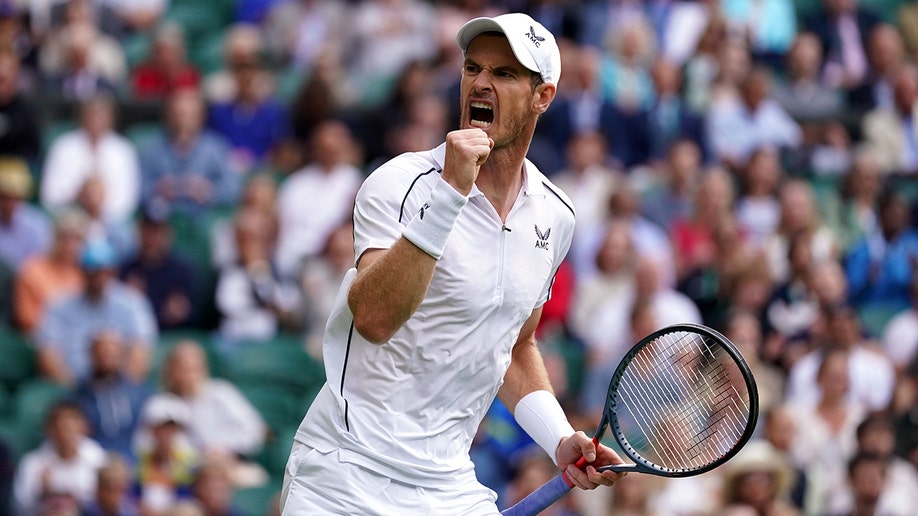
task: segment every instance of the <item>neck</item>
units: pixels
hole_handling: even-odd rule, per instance
[[[523,175],[522,171],[525,153],[509,148],[493,151],[487,161],[481,167],[476,183],[478,187],[495,208],[504,223],[523,184]]]

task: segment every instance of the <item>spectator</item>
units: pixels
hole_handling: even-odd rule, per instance
[[[131,217],[136,210],[139,202],[141,174],[135,149],[130,141],[114,131],[115,115],[115,103],[113,98],[105,96],[95,96],[80,104],[80,127],[63,134],[51,143],[42,172],[41,203],[47,209],[54,210],[75,201],[82,186],[88,177],[95,175],[101,176],[107,192],[103,212],[106,221],[123,221]]]
[[[780,216],[777,227],[767,238],[764,244],[765,256],[772,280],[778,284],[788,280],[789,274],[789,244],[794,235],[802,235],[810,241],[810,255],[813,265],[820,266],[837,257],[839,253],[833,232],[823,223],[811,184],[802,179],[789,179],[781,186],[779,194],[780,206]]]
[[[142,198],[148,203],[155,197],[165,200],[177,210],[193,216],[203,214],[208,208],[227,206],[238,200],[240,185],[240,174],[230,166],[226,159],[229,148],[228,142],[221,136],[205,127],[206,109],[203,99],[198,91],[191,89],[181,89],[171,94],[166,105],[163,131],[144,145],[140,150],[143,177]]]
[[[789,275],[786,281],[780,283],[771,295],[766,311],[766,322],[781,348],[786,341],[801,337],[806,334],[815,322],[819,313],[818,299],[813,287],[813,281],[816,266],[812,257],[812,243],[806,234],[796,234],[791,239],[788,246]],[[779,354],[777,350],[766,353],[770,358],[774,358]]]
[[[552,181],[570,197],[578,215],[578,224],[576,225],[569,257],[581,281],[595,272],[595,257],[599,239],[609,215],[609,200],[616,187],[622,179],[622,172],[609,166],[607,158],[607,143],[601,132],[578,132],[569,141],[566,154],[568,166],[552,175]]]
[[[344,47],[356,50],[349,57],[347,64],[348,76],[341,86],[350,100],[349,104],[358,108],[376,106],[389,93],[396,77],[407,64],[414,61],[422,61],[434,58],[437,48],[434,33],[436,22],[434,9],[428,3],[417,0],[364,0],[353,9],[346,28]]]
[[[654,100],[642,117],[647,145],[648,154],[647,159],[653,161],[666,159],[671,147],[680,140],[689,140],[695,143],[701,152],[706,153],[707,143],[703,118],[689,107],[682,97],[683,78],[681,70],[673,63],[664,58],[658,58],[651,67],[650,74],[654,88]]]
[[[96,489],[97,473],[105,461],[105,453],[99,444],[88,437],[86,420],[78,406],[67,400],[53,405],[47,414],[44,432],[46,438],[40,447],[27,453],[20,462],[14,484],[16,514],[42,514],[43,507],[56,503],[59,497],[72,499],[70,505],[89,502],[93,497]]]
[[[232,63],[232,74],[234,95],[226,101],[211,104],[208,117],[209,127],[227,139],[232,147],[231,164],[238,172],[246,173],[259,166],[271,163],[272,153],[276,152],[281,144],[290,136],[291,130],[285,107],[273,96],[273,92],[262,85],[262,75],[266,73],[261,57],[254,56],[247,58],[240,58]]]
[[[752,249],[758,250],[763,248],[768,238],[777,228],[780,220],[781,210],[778,194],[782,182],[786,175],[782,167],[777,149],[767,146],[754,150],[742,172],[740,193],[735,208],[735,215],[741,232]]]
[[[46,87],[49,93],[70,100],[85,101],[101,94],[115,94],[126,77],[126,64],[124,54],[116,40],[100,33],[97,27],[89,21],[75,19],[53,34],[42,47],[40,62],[42,74],[46,79]]]
[[[230,474],[230,469],[223,462],[211,459],[203,463],[196,473],[192,489],[195,499],[200,503],[204,516],[242,516],[243,514],[234,504],[234,489]]]
[[[883,188],[883,180],[875,152],[871,147],[862,146],[855,151],[851,166],[843,178],[839,190],[826,196],[825,205],[826,222],[833,231],[841,253],[846,253],[854,243],[867,234],[873,233],[878,224],[878,200]]]
[[[95,174],[86,178],[79,190],[75,203],[77,208],[88,217],[88,221],[85,239],[94,241],[98,240],[107,242],[115,249],[119,262],[131,256],[136,252],[137,240],[135,225],[132,219],[113,219],[105,214],[107,199],[112,195],[108,190],[104,179],[101,175]]]
[[[182,26],[173,22],[166,22],[156,28],[153,36],[152,49],[147,57],[131,72],[132,94],[136,99],[159,99],[164,98],[183,88],[197,88],[201,81],[200,74],[193,64],[188,61],[185,37]]]
[[[116,16],[127,29],[131,33],[145,33],[152,29],[161,19],[165,13],[169,5],[169,0],[106,0],[106,4],[110,7]]]
[[[276,180],[270,174],[255,174],[248,178],[244,187],[239,205],[234,209],[234,214],[251,209],[264,215],[267,221],[266,236],[270,242],[276,241],[279,229],[279,221],[277,213],[277,201],[278,189]],[[216,221],[211,232],[211,239],[212,263],[215,269],[234,263],[238,260],[239,254],[236,243],[235,222],[230,216]]]
[[[0,158],[0,262],[14,271],[18,271],[27,259],[43,254],[50,248],[52,239],[52,225],[47,216],[38,209],[27,202],[32,186],[32,180],[26,163],[21,158]]]
[[[783,400],[785,375],[782,370],[762,358],[766,355],[765,345],[766,345],[761,322],[755,313],[749,310],[740,309],[729,312],[724,319],[723,330],[728,339],[735,344],[742,354],[750,368],[756,381],[759,398],[760,413],[767,414]]]
[[[273,338],[281,327],[291,324],[300,307],[301,296],[296,285],[281,276],[272,257],[275,244],[271,234],[272,222],[264,213],[245,208],[235,216],[235,231],[238,260],[221,268],[218,273],[216,292],[216,304],[221,316],[219,333],[224,350],[231,353],[236,346],[247,341],[262,341]]]
[[[116,259],[114,249],[105,242],[87,242],[82,254],[81,264],[85,277],[85,287],[80,293],[60,299],[49,306],[35,334],[39,373],[52,381],[67,385],[86,378],[89,373],[89,351],[91,337],[99,330],[109,328],[119,331],[124,340],[123,357],[123,370],[126,376],[136,381],[144,381],[149,367],[151,348],[157,337],[155,317],[146,299],[115,279]]]
[[[717,227],[733,219],[732,213],[735,194],[733,182],[728,172],[719,168],[712,168],[705,172],[700,184],[694,194],[694,209],[689,216],[675,221],[669,228],[670,235],[676,259],[677,280],[681,282],[691,274],[712,264],[715,257],[715,232]]]
[[[195,319],[197,303],[196,286],[192,265],[176,253],[173,247],[173,231],[171,225],[171,212],[167,204],[160,199],[154,199],[143,208],[139,224],[139,245],[137,255],[121,266],[120,275],[121,280],[147,297],[155,314],[159,330],[166,330],[190,325]]]
[[[92,337],[89,351],[90,357],[90,375],[75,387],[73,397],[82,409],[89,426],[89,435],[93,438],[106,450],[115,452],[126,459],[134,459],[132,439],[138,425],[141,409],[151,392],[147,385],[128,378],[123,374],[122,354],[125,345],[121,336],[116,330],[104,329],[95,333]]]
[[[776,84],[773,93],[774,97],[781,106],[792,118],[801,123],[822,123],[839,117],[844,107],[843,98],[839,91],[822,83],[820,75],[823,51],[819,38],[811,33],[804,32],[797,34],[787,54],[785,66],[787,77]]]
[[[325,325],[333,309],[333,302],[342,280],[347,272],[355,265],[353,225],[349,219],[337,227],[329,236],[321,253],[314,257],[307,259],[303,266],[300,282],[304,300],[306,335],[306,349],[317,359],[321,358]],[[547,317],[543,310],[543,320]],[[554,297],[559,296],[556,289]]]
[[[724,480],[724,514],[736,515],[745,514],[744,510],[748,510],[750,514],[757,514],[775,516],[791,516],[801,514],[790,502],[789,493],[793,480],[793,471],[787,459],[766,440],[752,440],[725,466]]]
[[[835,489],[844,482],[846,461],[856,452],[856,427],[863,418],[865,406],[851,401],[855,378],[849,372],[855,360],[848,350],[836,347],[819,354],[817,360],[821,361],[811,393],[816,399],[815,404],[803,405],[792,402],[798,424],[798,436],[792,452],[795,464],[811,466],[807,469],[808,486],[804,509],[806,514],[825,514]],[[794,399],[794,384],[789,389],[790,400]]]
[[[883,350],[893,363],[897,371],[904,373],[908,366],[918,359],[918,272],[913,271],[912,277],[909,284],[909,296],[911,300],[911,306],[902,310],[893,316],[885,326],[881,336]]]
[[[918,145],[916,141],[914,125],[914,114],[918,108],[918,67],[912,64],[905,64],[898,68],[892,80],[893,95],[893,105],[889,107],[879,107],[867,113],[861,120],[861,127],[865,141],[875,149],[880,166],[884,174],[913,174],[918,172]]]
[[[259,413],[234,384],[222,379],[211,377],[205,352],[199,344],[190,340],[182,340],[168,354],[165,365],[163,383],[166,392],[154,396],[176,397],[186,403],[190,409],[186,429],[189,437],[196,446],[206,454],[232,460],[235,466],[235,459],[254,456],[261,448],[267,436],[267,426]]]
[[[694,197],[701,175],[702,151],[696,143],[687,139],[680,139],[672,144],[667,152],[666,161],[658,166],[658,178],[645,190],[641,203],[641,210],[645,218],[661,227],[668,232],[676,221],[689,218],[694,210]]]
[[[98,471],[95,499],[82,507],[81,516],[140,516],[140,511],[131,494],[131,490],[134,480],[134,476],[129,464],[117,454],[110,453],[106,462]]]
[[[849,406],[863,411],[886,410],[890,405],[895,383],[895,372],[889,359],[863,337],[856,311],[849,306],[823,307],[823,315],[826,332],[817,349],[800,358],[791,368],[788,374],[787,401],[801,406],[811,406],[819,402],[819,386],[820,363],[827,361],[826,355],[833,354],[835,349],[843,351],[842,356],[847,357],[847,367],[845,383],[845,403]]]
[[[245,23],[237,23],[227,28],[222,40],[222,67],[218,70],[205,77],[203,85],[204,96],[209,103],[222,103],[227,102],[237,96],[236,83],[233,70],[238,67],[258,60],[265,55],[265,44],[263,34],[257,25]],[[265,70],[257,75],[255,83],[259,97],[268,95],[275,85],[273,76]]]
[[[25,261],[16,279],[14,301],[17,322],[23,332],[32,333],[41,320],[46,307],[61,297],[76,293],[83,288],[83,276],[80,267],[80,258],[87,228],[87,218],[77,210],[69,210],[57,215],[54,222],[54,240],[48,253],[33,257]]]
[[[846,484],[832,496],[829,508],[833,514],[886,514],[895,515],[912,513],[915,507],[914,492],[897,492],[890,481],[891,467],[887,459],[870,453],[858,453],[848,462]]]
[[[271,7],[261,25],[265,28],[266,45],[282,62],[306,75],[313,73],[321,60],[329,58],[335,61],[340,60],[342,51],[339,37],[346,28],[346,6],[332,0],[293,0],[278,2]],[[450,33],[455,34],[461,24]],[[449,48],[457,47],[454,43]]]
[[[38,122],[38,116],[32,103],[21,91],[22,84],[21,67],[19,60],[15,53],[7,50],[0,52],[0,115],[9,122],[0,131],[0,155],[14,156],[33,162],[38,159],[40,150],[41,138]]]
[[[890,504],[894,499],[899,502],[897,506],[905,508],[914,508],[918,502],[918,472],[911,463],[904,459],[895,455],[896,438],[894,420],[889,412],[876,412],[868,415],[857,427],[858,452],[874,456],[886,462],[886,471],[883,496]],[[890,514],[900,514],[896,511],[889,511]]]
[[[724,14],[732,30],[744,35],[750,40],[751,49],[757,61],[768,63],[779,63],[791,46],[797,30],[797,21],[794,3],[792,0],[775,0],[761,3],[756,0],[722,0],[721,3]]]
[[[195,471],[200,463],[200,451],[190,443],[186,433],[191,416],[190,409],[184,401],[172,395],[157,395],[149,399],[142,409],[141,420],[142,425],[138,432],[135,440],[138,460],[135,491],[140,502],[141,513],[157,516],[165,516],[170,513],[169,508],[178,500],[191,499]]]
[[[867,75],[869,66],[867,58],[867,40],[871,31],[879,22],[878,17],[871,12],[858,6],[858,0],[822,0],[821,6],[803,20],[805,30],[816,34],[825,50],[823,69],[825,80],[830,86],[847,89],[859,85]]]
[[[654,85],[648,70],[656,52],[653,29],[642,17],[636,17],[633,22],[623,26],[618,31],[610,32],[607,51],[604,55],[599,68],[599,91],[601,98],[609,101],[625,114],[635,114],[651,107],[654,95]]]
[[[317,127],[310,141],[311,158],[309,164],[287,177],[279,187],[277,205],[280,228],[277,246],[277,264],[281,274],[288,276],[298,276],[304,260],[320,253],[331,232],[345,220],[350,219],[353,209],[353,202],[364,175],[355,165],[355,143],[348,127],[339,121],[325,121]],[[304,204],[303,199],[312,199]]]
[[[890,189],[883,194],[879,202],[879,227],[863,237],[853,245],[845,258],[845,270],[850,288],[851,300],[858,308],[877,307],[899,310],[907,308],[910,304],[908,288],[913,274],[918,267],[918,232],[910,226],[907,201],[901,192]]]
[[[734,48],[728,35],[728,26],[725,18],[719,14],[719,10],[713,10],[710,15],[693,51],[684,64],[684,96],[689,107],[697,112],[702,113],[708,110],[715,92],[715,85],[722,76],[720,69],[720,56],[725,48]]]
[[[707,130],[715,156],[734,169],[741,169],[755,150],[765,145],[772,145],[780,150],[797,147],[801,142],[801,130],[797,124],[771,95],[772,83],[770,74],[766,69],[757,68],[746,75],[739,85],[740,98],[734,101],[726,100],[713,106],[707,116]]]
[[[638,254],[642,260],[648,260],[654,264],[659,280],[660,286],[667,288],[676,285],[676,273],[671,242],[667,233],[664,229],[644,218],[639,211],[639,197],[633,182],[622,181],[609,198],[609,212],[612,217],[625,219],[629,224],[633,243]]]
[[[888,24],[879,24],[871,30],[869,35],[868,56],[870,67],[868,76],[862,84],[848,91],[848,108],[854,115],[859,117],[873,109],[894,109],[893,82],[898,69],[905,63],[906,55],[903,36],[895,26]]]

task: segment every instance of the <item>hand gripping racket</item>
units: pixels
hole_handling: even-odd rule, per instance
[[[599,471],[635,472],[670,477],[686,477],[700,474],[717,467],[733,457],[750,438],[758,417],[758,396],[754,379],[748,366],[735,346],[723,335],[705,326],[692,324],[676,324],[654,332],[635,345],[620,362],[611,380],[603,413],[593,440],[597,445],[608,427],[624,453],[634,463],[599,467]],[[501,512],[505,516],[534,515],[548,507],[572,489],[573,483],[562,473],[539,488],[515,505]],[[582,468],[587,464],[582,456],[575,466]]]

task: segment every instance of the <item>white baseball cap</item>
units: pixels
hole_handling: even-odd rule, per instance
[[[508,13],[491,18],[482,16],[469,21],[457,32],[457,43],[465,55],[471,41],[477,36],[486,32],[500,32],[505,34],[513,52],[519,62],[529,70],[539,73],[545,82],[557,85],[561,71],[561,63],[560,52],[554,37],[545,27],[526,14],[520,13]]]

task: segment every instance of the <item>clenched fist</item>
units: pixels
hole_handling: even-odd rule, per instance
[[[442,178],[449,183],[462,195],[468,195],[478,175],[481,165],[485,163],[489,156],[494,143],[484,130],[476,128],[451,131],[446,137],[446,151],[444,168],[442,174]]]

